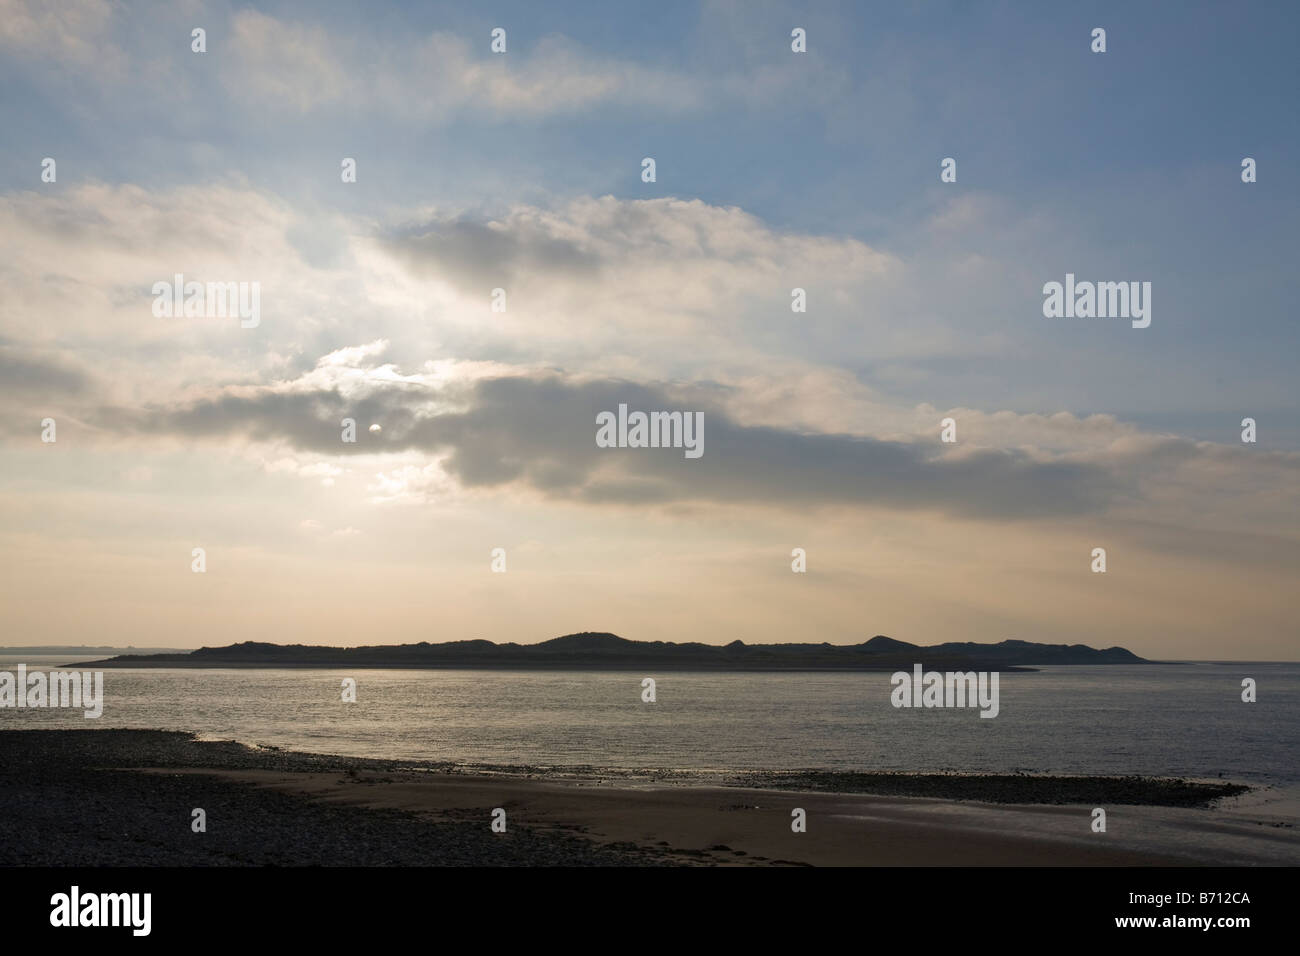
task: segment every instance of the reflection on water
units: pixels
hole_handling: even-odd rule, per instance
[[[894,709],[889,703],[888,673],[655,673],[366,670],[107,670],[103,718],[86,721],[79,711],[0,709],[0,727],[119,727],[191,730],[210,737],[305,751],[470,763],[561,765],[715,770],[800,768],[1138,773],[1294,783],[1300,780],[1296,751],[1300,718],[1300,664],[1227,664],[1223,665],[1050,667],[1028,674],[1002,674],[999,717],[982,720],[976,710]],[[1259,703],[1240,702],[1240,681],[1247,675],[1259,683]],[[342,703],[340,683],[346,675],[358,680],[358,703]],[[657,680],[657,703],[641,703],[641,678]],[[45,658],[22,661],[34,669],[71,660]],[[0,670],[12,670],[18,661],[0,659]]]

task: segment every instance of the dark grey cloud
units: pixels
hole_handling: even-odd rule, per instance
[[[563,274],[582,277],[594,274],[600,266],[597,258],[569,240],[547,235],[537,229],[517,224],[508,229],[497,229],[480,222],[458,220],[425,225],[391,233],[383,238],[384,246],[417,275],[432,275],[466,289],[487,290],[496,287],[507,287],[523,272],[547,275]]]
[[[31,354],[26,349],[22,352],[0,343],[0,387],[6,396],[43,397],[76,397],[87,394],[93,380],[85,371],[56,357],[46,358]]]
[[[173,409],[156,408],[111,416],[132,431],[166,433],[198,438],[225,435],[285,440],[299,449],[332,456],[412,449],[445,456],[445,468],[465,487],[490,487],[519,482],[551,497],[594,503],[735,502],[803,507],[834,504],[929,509],[956,514],[1009,519],[1080,514],[1102,510],[1119,494],[1136,493],[1135,485],[1102,466],[1077,462],[1040,462],[1019,451],[983,450],[961,455],[938,443],[911,443],[738,424],[698,392],[620,381],[572,382],[558,375],[485,379],[455,393],[458,412],[433,412],[438,395],[421,386],[389,387],[356,401],[332,390],[292,393],[268,390],[220,397]],[[616,410],[621,402],[631,410],[704,412],[704,456],[686,460],[681,449],[600,449],[595,442],[597,413]],[[340,442],[340,420],[346,416],[357,420],[357,445]],[[382,433],[367,432],[370,423],[382,424]]]

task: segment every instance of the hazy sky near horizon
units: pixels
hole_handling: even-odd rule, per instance
[[[5,642],[195,646],[241,640],[349,644],[480,638],[529,642],[589,629],[645,640],[860,642],[877,633],[919,643],[1009,639],[1125,646],[1148,658],[1298,659],[1293,593],[1300,565],[1299,332],[1296,9],[1292,4],[770,3],[554,4],[0,3],[0,533]],[[595,413],[617,408],[702,411],[705,451],[597,448]],[[1151,282],[1151,322],[1043,317],[1043,284],[1081,280]],[[187,280],[258,282],[261,319],[155,316],[152,285],[181,273]],[[939,182],[942,158],[957,159],[957,182]],[[1090,52],[1092,28],[1107,29],[1107,53]],[[791,573],[791,549],[807,550],[807,574]],[[357,420],[357,444],[340,441],[342,418]],[[1242,157],[1257,160],[1258,182],[1241,182]],[[957,442],[940,442],[940,419],[956,420]],[[791,52],[792,28],[807,30],[807,53]],[[507,53],[490,52],[494,27],[507,30]],[[793,287],[807,290],[807,313],[791,312]],[[1244,417],[1257,420],[1258,442],[1240,441]],[[191,52],[192,28],[205,28],[207,53]],[[491,549],[505,548],[507,572],[491,572]],[[194,547],[206,549],[207,572],[191,573]],[[343,158],[356,159],[356,183],[340,181]],[[657,181],[642,182],[642,157],[655,158]],[[1091,572],[1096,547],[1107,549],[1107,573]],[[490,310],[493,288],[507,290],[506,312]],[[41,442],[44,418],[57,421],[57,442]],[[41,181],[43,158],[56,159],[57,181]]]

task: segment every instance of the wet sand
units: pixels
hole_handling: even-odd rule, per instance
[[[785,788],[704,784],[665,775],[656,783],[639,776],[591,772],[554,777],[526,768],[507,773],[439,765],[302,754],[196,741],[190,735],[149,731],[0,731],[0,812],[16,833],[43,834],[0,847],[0,863],[222,865],[282,864],[439,865],[643,865],[1094,866],[1294,864],[1300,856],[1296,827],[1262,812],[1182,804],[1210,802],[1197,784],[1132,778],[1063,778],[945,775],[814,775],[818,791],[795,789],[810,778],[787,774],[756,777]],[[1101,786],[1128,803],[1107,803],[1107,833],[1091,832],[1092,802],[1067,802],[1083,788]],[[835,791],[843,785],[983,793],[983,801]],[[207,833],[193,834],[189,825],[193,806],[207,810]],[[506,833],[493,833],[490,824],[494,808],[506,810]],[[807,832],[792,832],[791,811],[806,811]],[[1047,802],[1016,803],[1014,787]],[[68,843],[54,831],[81,835]]]
[[[508,827],[544,828],[576,833],[603,844],[631,844],[662,852],[676,863],[714,863],[732,865],[1178,865],[1187,858],[1126,851],[1109,845],[1101,834],[1091,847],[1020,832],[993,821],[1016,823],[1016,813],[1052,818],[1052,829],[1089,831],[1088,809],[1065,807],[1019,807],[1009,815],[1005,807],[981,820],[979,806],[955,820],[946,801],[847,794],[809,793],[725,787],[673,786],[631,787],[617,784],[561,782],[483,775],[397,773],[375,776],[242,770],[218,772],[218,777],[333,805],[399,810],[488,830],[491,811],[498,806],[506,810]],[[792,832],[792,813],[797,807],[806,811],[807,831]]]

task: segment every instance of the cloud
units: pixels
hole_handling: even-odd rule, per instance
[[[91,72],[103,79],[118,79],[124,74],[128,57],[111,39],[115,5],[107,0],[63,0],[57,3],[43,3],[38,0],[0,0],[0,48],[13,55],[42,59]]]
[[[334,486],[336,478],[345,472],[342,467],[326,462],[316,462],[304,464],[290,457],[286,457],[271,461],[264,462],[264,468],[269,473],[289,473],[308,478],[319,478],[322,487],[330,487]]]
[[[492,331],[527,339],[539,358],[562,355],[566,364],[597,357],[606,369],[626,356],[629,368],[643,368],[648,357],[670,355],[677,369],[724,355],[733,360],[769,350],[788,356],[820,351],[838,329],[837,354],[858,350],[869,336],[875,354],[896,350],[902,332],[885,303],[906,271],[898,258],[853,239],[779,231],[741,209],[676,198],[629,200],[608,196],[577,199],[548,208],[520,205],[494,217],[467,218],[464,214],[433,211],[408,224],[383,230],[376,241],[380,254],[404,266],[414,289],[455,293],[461,299],[445,318],[481,331],[492,288],[507,290],[508,311],[492,315]],[[791,313],[791,289],[806,287],[811,304],[808,314]]]
[[[431,222],[422,227],[407,229],[402,237],[388,239],[386,245],[418,275],[449,279],[461,287],[481,291],[498,286],[509,286],[520,276],[539,273],[570,278],[585,278],[594,273],[598,265],[596,253],[573,238],[554,234],[535,216],[518,210],[508,221],[473,222],[461,219]]]
[[[350,91],[359,92],[352,86],[347,68],[340,63],[340,55],[325,30],[318,26],[284,22],[252,9],[236,11],[231,20],[230,45],[235,62],[227,76],[230,83],[248,96],[305,111],[340,99]]]
[[[332,120],[348,109],[420,125],[461,120],[515,121],[570,116],[604,107],[632,107],[669,115],[749,107],[765,111],[788,102],[802,110],[825,109],[853,91],[849,71],[824,57],[769,56],[755,56],[755,50],[735,61],[736,45],[712,39],[717,33],[734,34],[753,19],[746,11],[733,14],[729,23],[703,26],[697,31],[709,46],[694,57],[703,69],[632,59],[587,47],[563,33],[510,32],[507,54],[491,53],[489,36],[473,16],[471,33],[462,28],[464,17],[439,17],[447,29],[391,35],[359,13],[347,21],[328,21],[199,2],[122,5],[106,0],[65,0],[54,5],[25,0],[0,0],[0,48],[33,64],[55,85],[72,85],[93,96],[130,82],[141,90],[137,103],[167,98],[181,104],[207,94],[205,73],[195,70],[188,31],[198,23],[206,28],[214,70],[241,116],[294,114]]]
[[[103,417],[139,433],[180,435],[189,440],[237,436],[261,442],[279,442],[320,455],[423,453],[440,457],[440,470],[466,489],[518,486],[547,497],[586,503],[729,502],[796,508],[819,505],[851,505],[922,509],[973,516],[1010,518],[1076,514],[1100,510],[1125,483],[1116,475],[1085,461],[1041,460],[1021,451],[944,448],[937,443],[906,442],[738,424],[718,405],[685,388],[609,380],[577,380],[553,373],[476,379],[440,388],[382,387],[346,398],[338,389],[303,391],[300,382],[229,392],[180,407],[117,411]],[[675,449],[599,449],[595,443],[596,415],[624,403],[631,409],[704,411],[704,457],[690,461]],[[433,471],[407,468],[379,478],[372,489],[381,500],[416,494],[437,477]],[[385,422],[382,433],[359,431],[355,446],[341,442],[340,422],[344,417]],[[304,475],[338,474],[336,467],[284,465]]]
[[[80,368],[57,357],[47,358],[0,343],[0,393],[10,400],[20,394],[26,397],[75,397],[89,393],[94,379]]]
[[[486,34],[477,45],[462,35],[439,31],[395,45],[367,37],[332,35],[318,25],[277,19],[256,10],[235,12],[231,26],[232,63],[224,78],[229,90],[261,108],[286,108],[302,112],[357,104],[412,120],[439,120],[471,110],[487,116],[532,117],[562,114],[612,102],[637,103],[671,110],[695,108],[708,101],[689,78],[678,73],[601,56],[560,35],[545,35],[526,50],[512,40],[505,55],[491,54]]]
[[[158,191],[90,183],[55,194],[21,193],[0,197],[0,331],[6,390],[27,406],[25,421],[58,398],[61,411],[104,435],[264,443],[327,456],[404,453],[420,474],[383,470],[368,493],[376,500],[425,500],[459,489],[511,488],[584,504],[721,501],[889,506],[988,516],[1089,514],[1137,502],[1177,501],[1201,518],[1218,513],[1202,504],[1213,489],[1250,488],[1233,507],[1257,521],[1290,498],[1276,483],[1294,477],[1294,459],[1150,434],[1109,415],[1037,414],[898,402],[854,368],[871,357],[977,351],[978,334],[931,336],[898,319],[891,297],[914,280],[912,262],[850,238],[781,231],[743,210],[682,199],[579,198],[547,207],[519,204],[494,215],[418,209],[406,223],[379,225],[303,213],[238,183]],[[606,455],[594,446],[594,413],[640,402],[642,408],[705,410],[707,454],[699,463],[648,452]],[[159,320],[150,313],[149,285],[174,274],[261,281],[264,322],[252,332],[218,321]],[[318,220],[344,239],[344,260],[322,267],[304,260],[290,237]],[[913,391],[949,390],[944,366],[909,381]],[[797,284],[810,290],[810,313],[791,314],[788,290]],[[939,419],[957,418],[959,445],[937,446]],[[509,288],[509,312],[490,313],[487,294],[500,283]],[[357,444],[340,449],[341,418],[357,420]],[[32,315],[59,315],[59,322],[32,322]],[[323,473],[320,482],[352,483]]]
[[[0,334],[36,347],[77,347],[103,368],[105,378],[147,392],[164,392],[178,384],[213,385],[292,376],[340,344],[385,339],[395,360],[410,369],[432,355],[550,365],[620,377],[784,380],[816,371],[960,354],[965,361],[998,348],[1003,341],[959,312],[909,310],[917,287],[938,298],[942,284],[917,275],[917,263],[854,239],[778,229],[740,208],[674,198],[635,200],[586,197],[546,205],[515,205],[494,214],[449,210],[416,210],[406,222],[380,223],[299,207],[236,182],[156,190],[84,182],[53,193],[23,192],[0,197]],[[243,332],[232,322],[157,318],[151,314],[151,286],[178,273],[200,281],[257,281],[261,291],[261,324]],[[329,263],[316,262],[300,248],[302,235],[333,235],[342,251]],[[936,374],[948,382],[952,371],[940,368],[908,381],[909,390],[922,393]],[[495,287],[507,290],[507,312],[490,312],[490,294]],[[791,313],[791,289],[807,290],[808,313]],[[33,323],[38,314],[58,314],[59,323]],[[151,369],[148,378],[134,374],[143,361]]]

